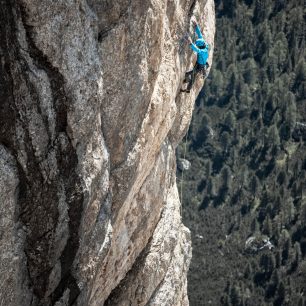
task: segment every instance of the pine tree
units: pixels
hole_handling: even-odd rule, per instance
[[[281,281],[279,284],[279,286],[277,292],[277,296],[274,302],[274,304],[275,306],[280,305],[284,302],[286,294],[286,291],[284,283]]]
[[[249,85],[251,85],[256,81],[257,77],[257,67],[256,63],[253,58],[250,58],[246,61],[245,66],[245,70],[243,74],[245,82]]]
[[[230,110],[226,115],[224,121],[224,125],[231,131],[233,131],[235,127],[236,123],[236,119],[234,113]]]
[[[296,70],[296,76],[295,83],[293,88],[299,99],[301,99],[305,98],[306,94],[306,63],[303,57],[299,62],[299,63]]]
[[[297,109],[296,104],[295,97],[293,93],[290,92],[286,95],[287,105],[285,112],[285,116],[286,122],[289,126],[291,130],[295,125],[297,120],[296,121],[297,115]]]
[[[227,153],[230,147],[231,142],[231,138],[229,133],[226,131],[222,133],[220,138],[220,142],[223,150]]]
[[[253,270],[250,263],[248,263],[245,269],[244,274],[244,278],[248,279],[249,278],[253,275]]]
[[[258,189],[259,185],[259,181],[257,177],[258,176],[253,175],[250,182],[250,190],[253,195],[255,195]]]
[[[211,177],[210,179],[209,177],[207,188],[207,192],[211,197],[215,197],[216,195],[216,187],[214,182]]]
[[[205,164],[205,173],[204,171],[205,178],[209,178],[211,174],[212,170],[212,164],[210,160],[208,160]]]
[[[269,128],[268,133],[268,137],[271,143],[273,143],[273,145],[278,146],[280,145],[280,141],[279,132],[276,126],[277,125],[273,125]]]
[[[231,288],[230,295],[230,300],[232,305],[240,305],[241,300],[240,295],[240,291],[238,287],[236,286],[235,286]]]
[[[270,237],[272,233],[272,223],[270,217],[267,215],[263,223],[263,231],[262,229],[263,234],[268,235],[266,236]]]
[[[296,262],[298,266],[298,263],[302,260],[302,256],[301,247],[299,242],[295,242],[294,246],[295,256],[294,254],[295,258],[294,260],[296,261]]]

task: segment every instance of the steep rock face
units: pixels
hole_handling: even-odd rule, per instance
[[[209,43],[213,46],[214,28],[214,12],[213,1],[117,1],[115,5],[109,1],[51,1],[22,0],[13,2],[2,0],[0,12],[1,40],[1,109],[0,159],[1,213],[1,280],[0,299],[10,305],[187,305],[186,276],[191,255],[189,231],[181,223],[180,206],[175,179],[175,147],[186,131],[191,116],[194,99],[203,83],[199,79],[190,95],[179,93],[185,70],[191,65],[191,53],[181,40],[189,26],[191,16],[197,15]]]

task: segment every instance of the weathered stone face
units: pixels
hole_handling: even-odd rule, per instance
[[[188,304],[186,289],[186,276],[191,255],[189,231],[181,224],[180,206],[175,179],[175,147],[187,130],[193,107],[193,102],[202,84],[201,80],[197,81],[190,95],[179,93],[186,68],[191,65],[191,52],[181,39],[189,28],[191,16],[197,16],[207,40],[213,48],[214,26],[213,1],[115,1],[85,1],[77,0],[52,2],[48,1],[22,0],[13,3],[3,0],[0,9],[1,43],[0,106],[0,125],[1,247],[0,256],[1,281],[0,298],[7,305],[182,305]]]

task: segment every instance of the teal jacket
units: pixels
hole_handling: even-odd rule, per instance
[[[204,39],[200,29],[198,25],[197,25],[195,30],[198,37],[198,38],[195,43],[190,44],[191,49],[195,52],[197,53],[197,63],[201,65],[205,65],[207,62],[209,55],[209,46],[205,40]],[[205,46],[205,48],[203,49],[198,48],[198,47],[206,45]]]

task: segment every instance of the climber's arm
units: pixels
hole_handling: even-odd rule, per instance
[[[200,25],[199,27],[198,23],[194,20],[192,21],[195,28],[195,31],[199,39],[203,39],[205,44],[208,45],[203,36],[201,32]]]
[[[190,36],[187,38],[187,40],[189,44],[189,45],[194,52],[199,53],[200,49],[198,48],[197,47],[193,42]]]
[[[195,26],[196,35],[197,34],[199,39],[204,39],[199,26],[197,23]]]
[[[197,47],[194,43],[190,43],[190,46],[193,51],[197,53],[201,52],[200,51],[199,47],[198,49]]]

